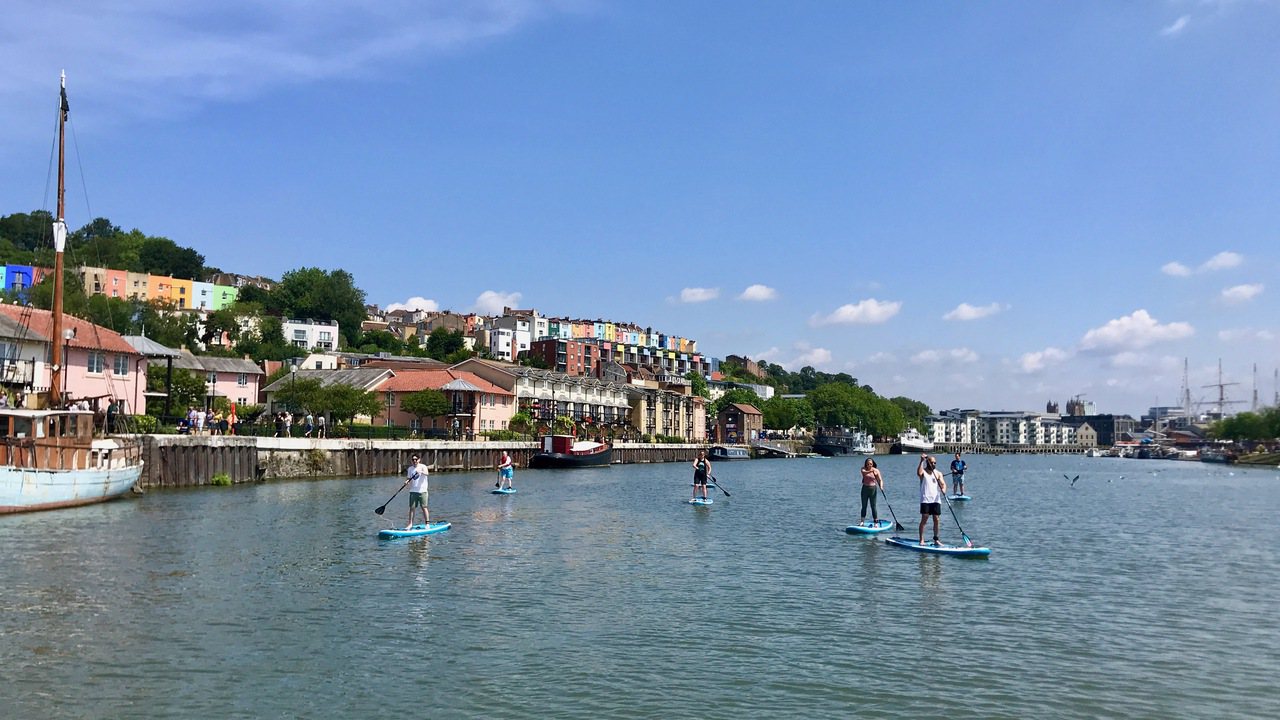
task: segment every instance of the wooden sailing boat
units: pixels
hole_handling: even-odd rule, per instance
[[[66,240],[65,207],[65,124],[69,110],[63,73],[61,80],[59,115],[57,213],[52,229],[55,251],[54,286],[49,343],[50,349],[50,382],[45,409],[0,408],[0,513],[42,510],[94,503],[114,498],[129,492],[139,479],[143,467],[141,442],[136,438],[113,437],[94,438],[94,413],[87,410],[65,409],[61,393],[63,368],[63,255]]]

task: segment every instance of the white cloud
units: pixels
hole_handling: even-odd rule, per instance
[[[1151,361],[1146,354],[1130,351],[1123,351],[1111,357],[1110,364],[1115,367],[1141,367],[1148,366]]]
[[[1188,25],[1191,19],[1191,15],[1183,15],[1175,20],[1172,24],[1161,29],[1160,34],[1166,36],[1175,37],[1182,33]]]
[[[817,367],[825,366],[831,362],[832,358],[832,353],[828,350],[824,348],[809,348],[791,361],[791,366],[796,367],[812,366]]]
[[[403,303],[392,303],[387,306],[386,310],[391,311],[395,310],[436,311],[440,308],[436,301],[417,296],[410,298]]]
[[[737,299],[745,301],[767,301],[777,299],[777,291],[773,288],[760,284],[754,284],[745,289],[738,297]]]
[[[1237,304],[1245,302],[1255,297],[1264,291],[1264,285],[1260,283],[1253,284],[1243,284],[1224,289],[1221,293],[1221,299],[1225,302],[1231,304]]]
[[[1139,309],[1130,315],[1109,321],[1106,325],[1088,331],[1081,340],[1081,347],[1087,350],[1112,351],[1137,350],[1147,347],[1155,343],[1186,338],[1194,334],[1194,328],[1187,322],[1173,322],[1162,325],[1144,309]]]
[[[1055,347],[1048,347],[1043,350],[1025,353],[1020,357],[1018,365],[1023,373],[1031,373],[1039,371],[1050,365],[1056,364],[1065,360],[1070,356],[1068,352]]]
[[[1269,341],[1275,339],[1275,335],[1271,331],[1264,329],[1255,330],[1251,328],[1239,328],[1235,329],[1227,329],[1219,331],[1217,335],[1220,340],[1226,342],[1234,342],[1244,340],[1250,340]]]
[[[1167,275],[1177,277],[1186,277],[1192,274],[1191,269],[1179,262],[1173,261],[1162,266],[1161,271]]]
[[[709,301],[718,298],[720,292],[718,288],[686,288],[681,290],[680,297],[680,301],[684,303],[699,303]]]
[[[475,309],[478,313],[490,315],[500,315],[506,307],[518,307],[522,294],[518,292],[507,293],[487,290],[479,295],[475,302]]]
[[[974,306],[967,303],[962,303],[954,309],[942,316],[944,320],[969,321],[986,317],[994,314],[1000,312],[1002,308],[999,303],[994,303],[984,306]]]
[[[847,304],[838,308],[833,312],[825,316],[816,314],[810,319],[810,324],[816,326],[835,324],[876,324],[885,322],[900,311],[902,303],[898,301],[879,301],[871,297],[854,304]]]
[[[955,348],[946,351],[926,350],[918,353],[910,358],[911,364],[922,365],[932,364],[943,362],[973,363],[977,361],[979,357],[976,352],[968,348]]]
[[[891,363],[895,363],[897,360],[896,356],[891,353],[882,351],[878,351],[870,356],[867,360],[868,363],[878,364],[882,363],[886,364]]]
[[[1237,253],[1229,251],[1224,251],[1215,255],[1211,258],[1203,263],[1199,268],[1201,272],[1227,269],[1239,266],[1243,261],[1243,256]]]

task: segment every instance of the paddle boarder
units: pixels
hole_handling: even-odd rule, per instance
[[[696,500],[699,496],[699,487],[701,491],[701,499],[707,500],[707,488],[708,478],[711,473],[711,462],[707,459],[705,450],[699,450],[696,458],[693,462],[694,474],[693,482],[694,486],[693,498],[690,500]]]
[[[499,476],[499,480],[495,487],[501,488],[504,480],[507,488],[511,490],[514,472],[514,467],[512,459],[505,449],[502,454],[498,468]]]
[[[878,525],[879,521],[877,506],[877,490],[883,491],[883,478],[874,459],[868,456],[861,469],[861,501],[860,524],[865,524],[868,502],[870,505],[873,519],[872,526]]]
[[[965,495],[964,482],[964,474],[967,466],[965,461],[961,459],[961,455],[958,451],[950,464],[951,474],[954,478],[955,492],[956,495]]]
[[[919,527],[919,545],[924,546],[924,534],[927,521],[932,515],[933,529],[933,546],[941,546],[939,535],[939,527],[942,499],[941,495],[946,492],[946,483],[943,475],[936,467],[936,461],[926,453],[922,453],[920,459],[917,470],[917,474],[920,481],[920,509],[921,517]]]
[[[416,454],[411,457],[412,464],[407,468],[407,478],[404,484],[409,486],[409,520],[405,530],[413,529],[414,508],[421,508],[425,524],[430,526],[430,520],[428,508],[428,467],[420,461],[420,456]]]

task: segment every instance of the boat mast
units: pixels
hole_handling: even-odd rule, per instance
[[[64,219],[65,207],[65,124],[69,109],[65,87],[65,70],[60,77],[60,97],[58,143],[57,215],[53,225],[53,235],[55,251],[54,288],[51,313],[52,321],[52,330],[50,339],[52,347],[51,360],[51,382],[49,394],[49,405],[53,408],[60,407],[62,399],[61,386],[63,371],[63,330],[62,326],[63,298],[63,255],[66,238],[66,227]]]

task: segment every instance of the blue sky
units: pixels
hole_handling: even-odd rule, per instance
[[[464,311],[512,304],[558,315],[631,321],[694,338],[710,355],[745,354],[787,366],[849,372],[884,395],[908,394],[937,408],[1036,409],[1081,393],[1107,411],[1139,413],[1152,404],[1177,404],[1186,357],[1194,399],[1213,400],[1219,357],[1234,399],[1250,400],[1255,362],[1262,399],[1271,400],[1280,353],[1277,234],[1280,230],[1280,4],[1263,0],[1019,3],[489,1],[485,2],[37,2],[10,0],[0,32],[1,214],[53,207],[47,185],[58,72],[67,69],[74,137],[67,214],[73,228],[95,215],[196,248],[223,270],[274,275],[302,266],[347,269],[377,304],[408,303]]]

